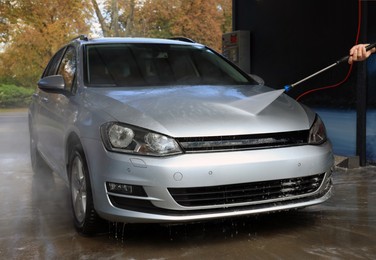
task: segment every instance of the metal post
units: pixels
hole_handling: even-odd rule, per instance
[[[359,166],[366,166],[366,124],[367,102],[367,69],[366,62],[361,62],[357,64],[358,68],[357,77],[357,87],[356,85],[357,103],[356,107],[357,109],[357,125],[356,148],[356,152],[359,157]],[[362,32],[361,42],[365,43],[367,38],[367,2],[363,0],[362,5],[363,14],[362,17],[362,24],[361,28]]]
[[[357,83],[357,129],[356,150],[359,157],[359,166],[366,166],[366,124],[367,102],[367,83],[366,66],[366,62],[362,62],[358,64]]]

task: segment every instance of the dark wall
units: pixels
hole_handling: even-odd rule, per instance
[[[358,30],[358,0],[285,0],[281,1],[263,0],[233,0],[233,24],[234,30],[247,30],[251,32],[251,72],[264,78],[267,85],[277,88],[281,88],[288,84],[294,83],[331,64],[347,54],[356,41]],[[344,106],[352,106],[356,103],[355,92],[357,66],[355,65],[348,81],[337,88],[313,93],[302,97],[301,101],[313,104],[343,107]],[[296,98],[310,89],[326,87],[337,83],[343,80],[347,74],[349,67],[348,63],[343,63],[295,87],[289,94]],[[370,42],[376,40],[375,30],[376,16],[376,1],[361,1],[363,14],[368,23],[368,30],[359,32]],[[364,6],[368,8],[368,17],[367,12]],[[376,87],[371,92],[375,91]]]

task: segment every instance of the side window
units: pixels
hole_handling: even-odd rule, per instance
[[[42,76],[42,78],[47,77],[45,76],[55,75],[57,71],[57,69],[63,54],[64,54],[65,48],[65,47],[61,49],[51,58],[51,59],[48,64]]]
[[[66,85],[66,89],[70,91],[72,91],[72,90],[74,86],[76,67],[76,53],[74,48],[72,47],[68,47],[62,59],[58,70],[58,74],[63,76]]]

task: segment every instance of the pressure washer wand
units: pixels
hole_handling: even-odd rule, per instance
[[[286,85],[284,88],[287,93],[291,88],[292,88],[301,83],[323,72],[339,64],[348,60],[350,56],[351,55],[346,55],[348,56],[343,57],[332,64],[320,70],[313,74],[308,76],[309,77],[304,78],[301,80],[290,85]],[[370,43],[367,47],[366,45],[366,51],[368,51],[373,48],[376,47],[376,42],[371,44]]]

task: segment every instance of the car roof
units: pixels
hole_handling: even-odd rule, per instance
[[[92,38],[94,39],[82,38],[76,39],[74,40],[79,40],[81,45],[92,44],[103,44],[108,43],[112,44],[117,43],[136,43],[157,44],[165,44],[186,45],[196,45],[203,46],[202,44],[196,43],[188,38],[180,37],[169,39],[152,38],[132,37],[105,37],[101,38]]]

